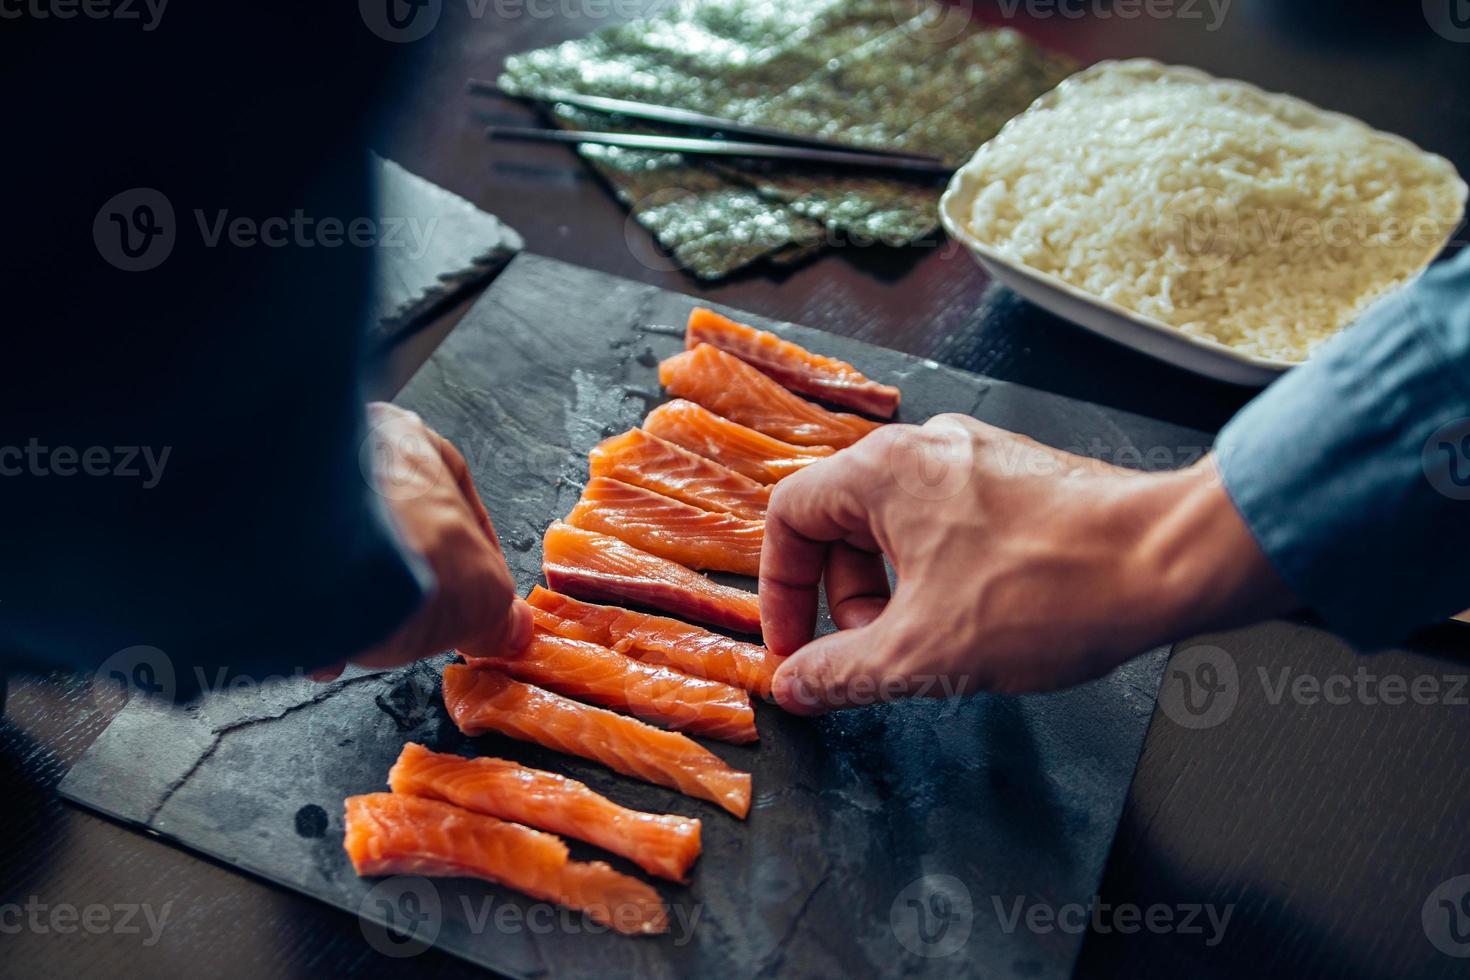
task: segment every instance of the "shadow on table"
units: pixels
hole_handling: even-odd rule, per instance
[[[9,720],[0,717],[0,798],[4,803],[0,818],[0,904],[25,901],[31,883],[45,868],[44,862],[62,833],[63,806],[54,792],[62,774],[61,764]]]

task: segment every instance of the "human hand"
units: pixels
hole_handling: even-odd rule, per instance
[[[1203,629],[1261,618],[1292,607],[1291,596],[1269,565],[1223,489],[1210,458],[1184,470],[1149,475],[1062,452],[961,415],[941,415],[920,427],[893,424],[776,484],[768,510],[759,587],[765,640],[774,653],[790,656],[775,675],[773,693],[784,708],[800,715],[905,696],[1050,689],[1090,679],[1160,642]],[[839,632],[812,640],[820,581]],[[891,596],[882,557],[887,556],[898,577]]]
[[[434,574],[436,587],[410,619],[389,638],[349,660],[366,667],[388,667],[408,663],[454,647],[474,657],[494,657],[521,652],[532,638],[532,618],[529,606],[518,596],[493,526],[475,488],[466,463],[459,451],[415,414],[382,402],[368,405],[368,420],[374,442],[374,477],[405,546],[425,558]],[[342,671],[342,663],[312,673],[318,679],[331,679]]]

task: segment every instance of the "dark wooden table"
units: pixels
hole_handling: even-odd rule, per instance
[[[1221,724],[1192,730],[1157,712],[1100,893],[1101,912],[1084,945],[1079,976],[1464,976],[1469,965],[1432,945],[1420,914],[1436,885],[1470,871],[1470,698],[1467,630],[1447,625],[1404,649],[1363,657],[1308,625],[1281,623],[1182,643],[1219,648],[1236,668],[1238,702]],[[478,135],[485,114],[526,122],[521,107],[474,102],[462,93],[465,77],[493,75],[506,55],[587,32],[631,11],[616,0],[527,0],[526,4],[445,4],[440,25],[426,40],[425,72],[384,129],[380,150],[502,217],[524,234],[532,251],[934,358],[969,369],[1207,429],[1218,428],[1252,393],[1188,376],[1108,344],[993,289],[968,256],[943,240],[912,250],[842,247],[794,271],[749,274],[711,287],[645,262],[646,238],[570,151],[557,147],[489,148]],[[474,971],[437,952],[391,961],[366,945],[356,920],[68,807],[53,796],[56,779],[108,721],[76,677],[12,678],[0,742],[0,976],[320,976],[469,976]],[[976,17],[1013,26],[1084,61],[1139,54],[1192,65],[1294,93],[1406,136],[1470,171],[1470,46],[1429,31],[1418,4],[1233,1],[1216,22],[1217,3],[1009,2],[977,3]],[[1137,929],[1118,907],[1168,906],[1176,921],[1200,903],[1231,914],[1222,941],[1176,929]],[[123,930],[119,910],[95,933],[53,913],[60,907],[144,906],[167,918],[155,943],[141,913]],[[383,391],[406,377],[454,322],[452,314],[398,350]],[[1394,675],[1438,692],[1425,703],[1390,703]],[[1123,16],[1149,8],[1172,16]]]

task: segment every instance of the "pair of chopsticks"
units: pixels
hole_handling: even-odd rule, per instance
[[[550,92],[524,95],[506,92],[492,82],[471,78],[467,90],[476,95],[509,97],[551,104],[563,104],[588,110],[714,133],[715,137],[680,137],[592,131],[493,126],[486,129],[488,139],[580,144],[585,143],[632,149],[784,161],[847,168],[943,177],[949,177],[955,168],[932,156],[848,145],[823,138],[802,135],[672,107],[569,92]],[[745,140],[729,140],[723,136],[742,136]]]

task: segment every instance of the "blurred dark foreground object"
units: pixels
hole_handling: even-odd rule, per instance
[[[7,555],[0,572],[0,660],[89,671],[125,650],[156,647],[181,680],[222,665],[257,677],[340,660],[382,639],[417,608],[427,584],[414,557],[404,555],[360,453],[366,439],[361,372],[375,263],[391,230],[377,223],[368,153],[413,48],[375,35],[357,7],[170,4],[148,23],[119,16],[10,17],[0,32],[0,84],[21,96],[9,108],[0,184],[11,190],[0,260],[4,280],[7,377],[0,389],[0,445],[20,474],[0,479],[0,529]]]

